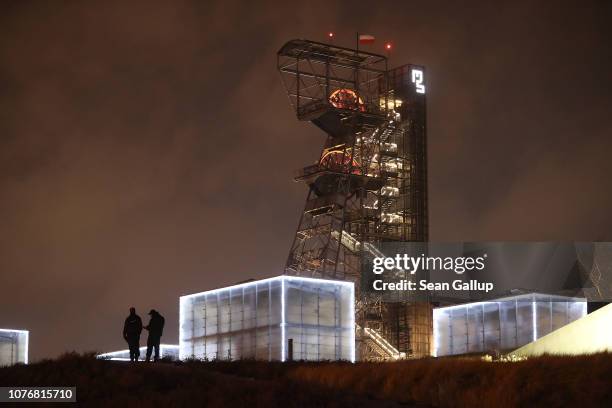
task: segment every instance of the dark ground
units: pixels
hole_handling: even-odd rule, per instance
[[[400,406],[487,407],[541,406],[546,407],[579,406],[583,408],[612,406],[612,353],[580,357],[542,357],[516,363],[489,363],[472,359],[427,359],[393,363],[268,363],[248,361],[235,362],[131,363],[96,360],[90,355],[68,354],[57,360],[48,360],[27,366],[21,365],[0,369],[0,386],[76,386],[78,403],[88,406],[144,406],[276,407],[369,407],[373,406],[392,407]]]

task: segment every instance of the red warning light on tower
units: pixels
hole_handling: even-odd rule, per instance
[[[333,32],[329,32],[328,35],[328,36],[331,40],[334,36],[334,33]]]
[[[386,43],[385,46],[385,50],[390,51],[392,48],[392,44],[390,43]]]

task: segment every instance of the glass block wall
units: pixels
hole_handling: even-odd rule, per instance
[[[354,284],[349,282],[326,280],[283,275],[278,277],[245,283],[233,286],[180,297],[180,318],[179,351],[180,358],[223,359],[294,360],[355,360],[354,303]]]
[[[0,366],[7,366],[19,363],[28,364],[28,352],[29,332],[22,330],[0,329]]]
[[[99,359],[105,359],[117,361],[130,361],[129,349],[124,349],[126,350],[122,350],[111,352],[103,353],[96,356]],[[160,344],[160,358],[169,358],[173,360],[178,360],[179,354],[179,345]],[[140,354],[139,361],[144,361],[146,357],[147,346],[143,346],[139,348]],[[153,358],[154,352],[153,350],[151,359]],[[145,336],[144,342],[146,342],[146,338]]]
[[[586,315],[586,299],[533,293],[502,298],[490,301],[469,303],[460,305],[436,308],[433,313],[434,331],[434,356],[440,356],[512,350],[531,342],[573,321]]]

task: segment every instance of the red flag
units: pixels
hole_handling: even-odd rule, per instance
[[[365,34],[359,34],[359,43],[362,44],[370,44],[374,42],[375,41],[375,37],[371,35]]]

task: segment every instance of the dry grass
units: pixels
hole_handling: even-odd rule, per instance
[[[593,407],[612,406],[612,353],[580,357],[544,357],[516,363],[488,363],[473,359],[427,359],[394,363],[269,363],[249,361],[231,362],[203,362],[136,364],[95,360],[92,355],[68,354],[57,360],[46,361],[28,366],[17,366],[0,369],[0,386],[55,385],[77,386],[77,397],[80,403],[91,406],[200,406],[223,407],[233,406],[292,407],[326,406],[330,407],[389,406],[494,407],[563,407],[568,406]]]
[[[428,359],[391,363],[363,363],[349,367],[334,365],[319,367],[300,366],[288,374],[296,381],[322,385],[337,390],[350,390],[359,395],[369,395],[377,398],[409,403],[413,401],[443,407],[567,407],[597,407],[612,406],[612,354],[605,353],[590,356],[570,357],[559,357],[547,356],[514,363],[489,363],[473,359],[448,358],[444,359]]]
[[[0,386],[76,386],[77,400],[80,406],[155,407],[273,407],[277,406],[290,407],[370,407],[374,402],[343,391],[331,391],[315,384],[304,386],[290,380],[281,373],[283,366],[271,363],[270,368],[278,370],[278,374],[272,371],[266,376],[235,375],[228,371],[240,371],[241,366],[250,366],[255,371],[265,372],[269,364],[241,362],[230,364],[199,362],[177,363],[166,362],[154,363],[136,363],[96,360],[93,354],[81,355],[70,353],[56,360],[48,360],[34,364],[0,368]],[[382,406],[397,406],[394,402]],[[222,365],[228,372],[221,372]]]

